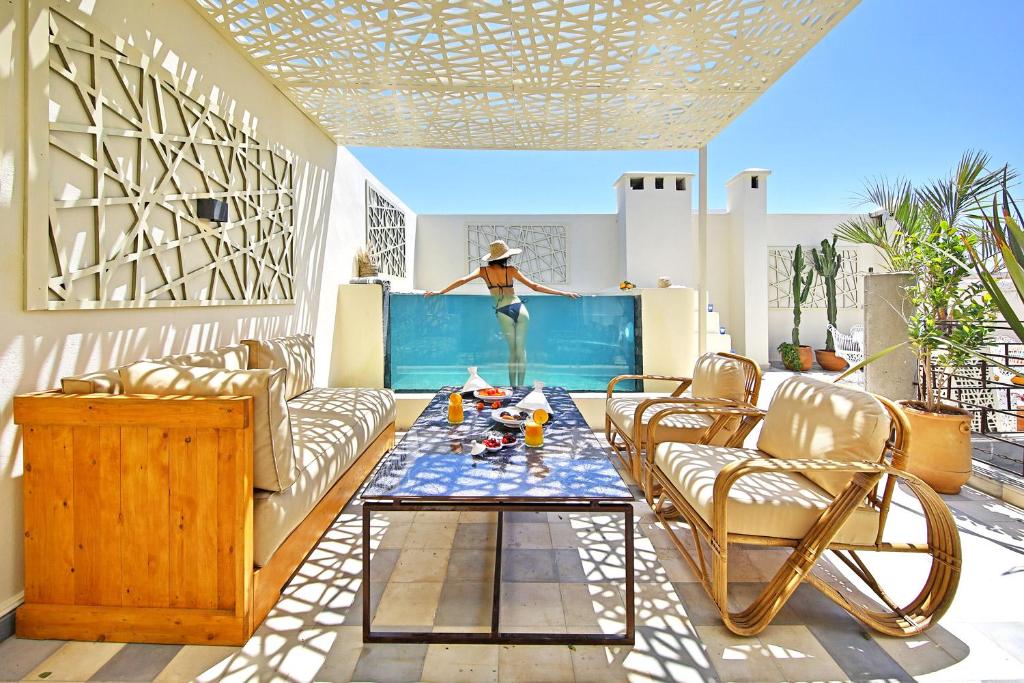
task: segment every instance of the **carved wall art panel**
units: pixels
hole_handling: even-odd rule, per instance
[[[542,224],[467,224],[469,272],[481,266],[480,257],[488,253],[490,242],[499,239],[505,240],[510,247],[523,249],[522,253],[513,257],[512,261],[525,275],[538,282],[549,284],[564,284],[568,281],[566,225]]]
[[[38,170],[30,185],[27,227],[27,306],[36,309],[133,307],[292,302],[295,295],[293,163],[290,158],[217,109],[209,99],[194,93],[125,42],[90,25],[91,19],[61,2],[33,2],[34,26],[30,40],[35,53],[48,55],[48,68],[30,70],[30,150]],[[198,217],[197,199],[216,199],[227,203],[227,221],[218,224]]]
[[[769,293],[769,309],[792,309],[792,259],[795,247],[770,247],[768,251]],[[855,309],[861,307],[859,292],[860,276],[858,269],[858,252],[856,248],[845,248],[839,247],[842,258],[840,271],[837,275],[837,308],[842,309]],[[814,284],[804,308],[826,308],[825,283],[815,274]],[[811,267],[810,253],[811,247],[804,246],[804,251],[807,268]]]
[[[406,277],[406,214],[367,181],[366,186],[366,241],[369,254],[378,267],[380,273],[400,277]]]

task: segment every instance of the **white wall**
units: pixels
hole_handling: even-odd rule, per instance
[[[697,238],[692,206],[693,173],[645,173],[629,172],[621,176],[615,184],[618,198],[618,223],[624,231],[619,242],[624,245],[626,266],[625,277],[639,287],[655,287],[659,276],[669,277],[675,285],[697,287]],[[632,189],[630,182],[634,179],[643,179],[643,189]],[[683,183],[683,189],[676,189],[677,180]],[[657,179],[662,181],[663,188],[657,188]]]
[[[619,259],[617,217],[613,214],[454,214],[446,215],[420,214],[417,218],[417,228],[415,256],[415,288],[422,290],[441,289],[455,279],[466,275],[468,258],[467,224],[562,224],[566,226],[568,250],[568,284],[553,286],[583,293],[593,293],[614,289],[624,277]],[[486,286],[479,280],[459,291],[463,293],[486,293]]]
[[[190,6],[193,0],[106,0],[85,4],[95,21],[192,83],[193,91],[208,95],[238,120],[249,119],[260,138],[280,145],[295,154],[296,205],[296,301],[295,305],[208,307],[134,310],[27,312],[23,309],[24,197],[27,173],[36,172],[25,159],[26,0],[0,2],[0,218],[0,380],[0,616],[19,603],[22,586],[22,538],[20,433],[11,420],[13,395],[56,387],[61,376],[103,368],[136,359],[205,348],[251,336],[271,336],[311,330],[317,334],[317,382],[326,381],[338,284],[351,278],[353,254],[365,234],[365,169],[298,110]],[[31,68],[47,68],[44,62]]]

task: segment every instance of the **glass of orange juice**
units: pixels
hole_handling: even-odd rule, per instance
[[[454,392],[449,395],[448,414],[448,419],[449,423],[455,425],[462,424],[464,420],[464,413],[462,395]]]
[[[527,447],[539,447],[543,445],[543,425],[537,422],[531,417],[524,423],[524,442]]]

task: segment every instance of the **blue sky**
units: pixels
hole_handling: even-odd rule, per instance
[[[773,171],[768,183],[770,212],[840,212],[853,210],[864,179],[881,174],[926,180],[950,169],[966,148],[987,150],[995,163],[1024,167],[1024,71],[1020,68],[1024,30],[1024,0],[864,0],[851,14],[709,145],[709,203],[712,209],[724,207],[724,182],[744,167],[767,167]],[[353,153],[417,213],[598,213],[616,210],[612,182],[623,172],[633,170],[696,171],[696,152],[554,152],[352,148]]]

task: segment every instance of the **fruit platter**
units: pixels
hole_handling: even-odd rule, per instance
[[[514,447],[519,441],[518,437],[513,433],[494,430],[485,433],[482,443],[488,452],[496,452],[508,447]]]
[[[513,391],[508,388],[490,387],[474,391],[473,396],[479,400],[487,402],[500,401],[506,400],[512,396]]]
[[[524,424],[530,415],[530,411],[521,408],[513,407],[500,407],[492,409],[491,414],[492,420],[501,424],[507,427],[517,428]]]

